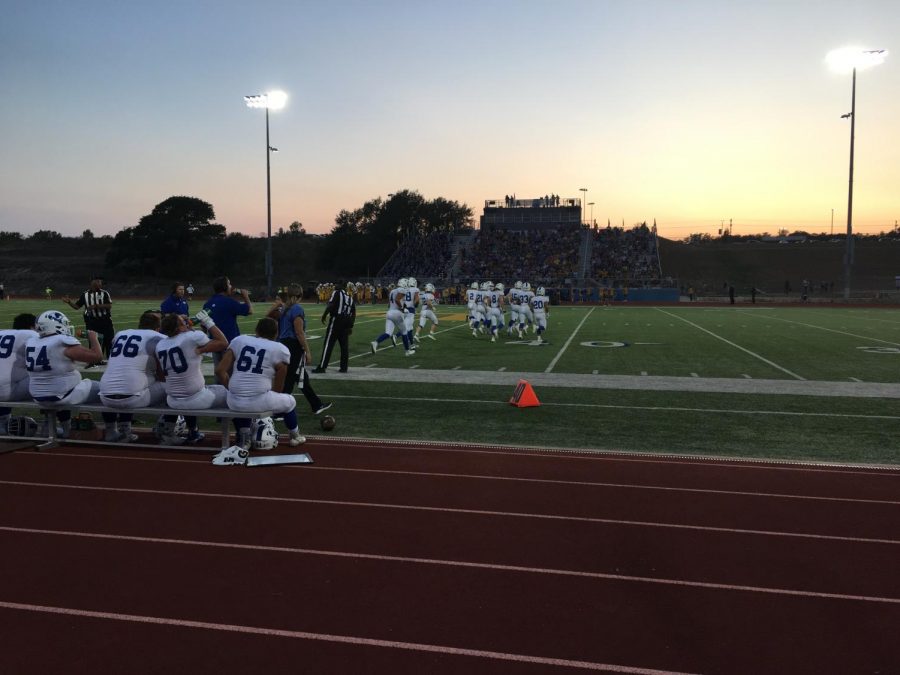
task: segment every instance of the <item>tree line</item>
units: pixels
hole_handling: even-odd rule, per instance
[[[157,205],[134,226],[126,227],[113,236],[97,237],[87,228],[78,239],[100,247],[106,252],[104,270],[107,279],[122,283],[138,283],[144,280],[212,277],[227,274],[255,283],[263,282],[266,239],[227,231],[224,225],[217,223],[213,206],[204,200],[189,196],[172,196]],[[373,276],[405,238],[437,232],[463,232],[472,230],[473,212],[467,205],[439,197],[429,201],[416,191],[402,189],[387,199],[373,198],[354,210],[343,210],[337,215],[333,229],[327,235],[313,235],[306,232],[301,222],[295,221],[286,228],[280,227],[272,234],[273,265],[277,282]],[[40,230],[26,239],[33,242],[62,243],[65,238],[53,230]],[[0,245],[24,242],[26,238],[18,232],[0,232]]]

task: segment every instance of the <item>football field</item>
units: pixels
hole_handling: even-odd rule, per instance
[[[900,463],[900,310],[888,308],[733,306],[682,306],[552,307],[544,344],[529,332],[523,339],[503,333],[496,343],[486,335],[472,336],[461,307],[440,306],[436,340],[425,339],[413,357],[384,341],[375,355],[368,344],[384,329],[384,305],[360,307],[351,342],[350,373],[337,373],[338,355],[333,354],[327,374],[313,376],[315,389],[323,399],[335,402],[336,436],[469,442],[523,446],[839,462]],[[62,309],[78,326],[81,314],[58,303],[23,301],[2,302],[0,325],[9,326],[16,312]],[[117,301],[113,307],[116,329],[134,326],[140,312],[156,303],[143,301]],[[305,304],[313,356],[322,354],[322,305]],[[518,409],[508,403],[520,378],[531,383],[542,406]],[[241,321],[242,332],[250,332],[269,305],[256,305],[256,314]],[[301,430],[320,434],[311,418],[301,417]],[[308,410],[301,396],[300,410]]]

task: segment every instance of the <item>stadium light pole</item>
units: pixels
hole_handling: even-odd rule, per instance
[[[582,202],[582,226],[584,223],[584,214],[585,206],[586,194],[588,190],[587,188],[580,188],[579,190],[583,193]]]
[[[589,227],[593,226],[593,210],[594,202],[587,203],[589,204],[587,205],[591,207],[590,215],[590,219],[589,224],[588,222]]]
[[[844,299],[849,301],[850,295],[850,282],[854,251],[852,230],[854,153],[856,109],[855,105],[857,69],[861,70],[882,63],[887,55],[887,50],[868,50],[856,47],[847,47],[830,51],[826,57],[826,61],[833,71],[844,74],[852,73],[851,104],[851,112],[840,116],[844,119],[849,118],[851,123],[850,136],[849,178],[848,195],[847,228],[847,237],[844,264]]]
[[[281,109],[286,105],[287,96],[285,92],[276,90],[262,94],[244,96],[245,104],[251,108],[265,108],[266,136],[266,178],[267,200],[267,234],[265,267],[266,271],[267,298],[271,299],[273,287],[273,263],[271,233],[271,192],[270,169],[270,157],[272,152],[277,152],[277,148],[271,147],[269,137],[269,109],[277,110]]]

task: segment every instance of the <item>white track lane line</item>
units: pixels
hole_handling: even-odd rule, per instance
[[[870,544],[900,545],[900,540],[891,539],[856,537],[810,533],[747,529],[619,519],[600,518],[584,516],[570,516],[536,513],[441,507],[388,503],[316,499],[218,493],[121,488],[102,486],[55,484],[51,483],[2,481],[3,484],[25,487],[119,493],[177,497],[218,499],[300,504],[310,504],[354,508],[365,508],[433,513],[441,513],[548,521],[573,522],[630,527],[641,527],[794,539],[805,539]],[[9,527],[0,527],[0,530],[9,530]]]
[[[226,632],[347,644],[357,646],[376,647],[418,652],[435,653],[578,669],[639,675],[689,675],[685,673],[573,660],[427,644],[384,640],[360,637],[329,634],[197,621],[182,619],[97,611],[0,601],[0,608],[74,617],[108,620]]]
[[[570,570],[486,563],[361,553],[263,545],[240,544],[225,542],[163,538],[24,528],[0,527],[0,531],[16,534],[35,534],[45,536],[52,536],[184,546],[206,547],[236,550],[244,550],[366,560],[476,569],[532,574],[651,584],[778,595],[900,605],[900,598],[831,593],[791,589],[728,584]]]
[[[777,364],[772,361],[733,342],[693,322],[655,306],[656,310],[686,323],[733,347],[738,349],[755,358],[791,376],[798,380],[804,380],[807,379]]]

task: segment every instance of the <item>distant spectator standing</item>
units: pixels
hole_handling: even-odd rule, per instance
[[[52,290],[48,285],[45,289],[45,299],[48,301],[52,300]]]
[[[186,293],[189,301],[193,298],[194,292],[194,288],[192,284],[188,282],[186,289]]]
[[[735,289],[733,285],[734,284],[730,284],[728,288],[728,289],[730,304],[735,304]]]
[[[111,316],[112,301],[109,292],[102,288],[103,282],[99,275],[94,275],[91,280],[90,288],[74,301],[68,296],[63,296],[62,300],[75,309],[83,309],[86,330],[96,332],[102,339],[103,358],[108,359],[115,332]]]
[[[339,342],[341,351],[339,372],[344,373],[348,371],[349,352],[349,338],[355,321],[356,311],[355,301],[349,291],[350,283],[344,290],[343,283],[339,282],[332,294],[322,318],[323,324],[330,315],[326,331],[322,357],[318,366],[313,372],[318,373],[325,373],[335,344]]]
[[[222,332],[229,343],[241,333],[237,323],[237,316],[247,316],[253,313],[253,308],[247,289],[235,289],[227,276],[215,278],[213,284],[214,295],[207,300],[202,308],[208,313],[215,324]],[[212,351],[214,367],[218,365],[222,357],[221,351]],[[241,295],[241,301],[235,300],[231,295]]]
[[[181,315],[187,317],[189,314],[189,306],[185,298],[185,286],[180,282],[175,282],[172,287],[172,292],[161,304],[161,314],[167,314],[172,313]]]

